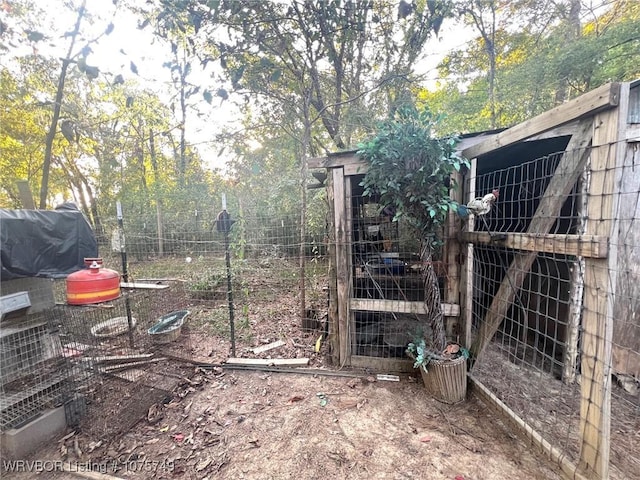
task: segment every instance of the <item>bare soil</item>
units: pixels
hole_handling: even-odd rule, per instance
[[[326,363],[326,345],[317,353],[314,347],[322,330],[303,330],[300,325],[295,277],[278,281],[266,266],[244,282],[236,297],[236,357],[309,358],[313,373],[291,373],[237,370],[218,367],[231,355],[228,306],[224,298],[201,301],[188,294],[179,281],[152,301],[148,317],[153,318],[170,311],[187,308],[192,312],[178,340],[170,344],[143,347],[168,360],[141,368],[91,380],[85,393],[88,404],[86,415],[70,437],[55,439],[30,456],[31,460],[68,461],[75,470],[92,469],[118,478],[199,479],[223,478],[246,479],[389,479],[420,478],[453,480],[510,479],[559,479],[558,471],[525,441],[513,435],[492,410],[471,393],[465,402],[448,406],[429,397],[419,376],[401,376],[398,382],[378,381],[371,371],[333,370]],[[3,478],[30,479],[77,479],[68,472],[42,472],[37,477],[31,472],[2,474]],[[280,339],[285,345],[257,355],[251,349]],[[158,272],[146,272],[148,277],[159,277],[175,271],[174,265],[158,263]],[[314,307],[319,311],[327,299],[318,294]]]
[[[422,384],[413,377],[402,377],[400,382],[376,381],[373,376],[342,377],[319,375],[238,371],[189,367],[174,389],[171,400],[162,399],[152,405],[146,416],[123,432],[99,428],[85,428],[64,442],[51,444],[32,455],[34,459],[58,460],[63,458],[59,447],[66,445],[66,459],[80,466],[91,464],[96,470],[122,478],[164,478],[201,479],[215,477],[257,479],[376,478],[485,479],[508,478],[554,479],[560,476],[522,441],[511,434],[489,408],[472,395],[466,402],[455,405],[442,404],[428,397]],[[72,478],[66,473],[42,473],[38,478]],[[118,412],[109,411],[109,419],[118,424]],[[82,453],[79,457],[74,447],[74,439]],[[13,474],[5,478],[32,478]]]

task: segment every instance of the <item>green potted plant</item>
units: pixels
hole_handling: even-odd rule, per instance
[[[448,344],[442,352],[435,352],[429,348],[423,334],[419,334],[407,347],[406,353],[414,362],[414,368],[419,368],[425,387],[433,397],[445,403],[457,403],[466,399],[466,384],[467,360],[469,356],[468,350],[454,343]]]
[[[358,155],[367,162],[367,171],[361,184],[364,188],[364,195],[374,197],[382,207],[394,213],[393,222],[402,219],[415,230],[416,238],[421,239],[420,253],[421,257],[425,308],[428,313],[428,336],[423,335],[410,344],[409,353],[413,355],[416,368],[420,368],[426,386],[436,397],[445,401],[458,398],[466,393],[466,362],[459,346],[451,347],[447,345],[438,281],[432,262],[433,253],[442,243],[440,236],[450,211],[456,211],[460,205],[450,197],[450,191],[458,187],[452,178],[452,174],[470,166],[467,160],[461,158],[456,150],[457,141],[455,137],[440,138],[436,136],[439,117],[434,115],[426,108],[419,109],[414,105],[407,105],[396,110],[392,116],[379,125],[376,136],[360,145]],[[451,393],[442,393],[450,388]]]

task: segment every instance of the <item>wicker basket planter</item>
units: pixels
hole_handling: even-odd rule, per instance
[[[467,388],[467,362],[465,356],[460,356],[450,360],[438,360],[434,359],[430,360],[426,368],[422,365],[420,368],[421,375],[426,389],[433,397],[442,402],[449,404],[454,404],[465,400]]]

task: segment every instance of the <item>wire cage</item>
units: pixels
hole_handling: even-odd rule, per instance
[[[4,431],[14,428],[19,428],[40,415],[47,409],[63,405],[73,398],[77,380],[64,355],[59,331],[57,327],[58,320],[57,313],[49,310],[38,314],[20,317],[4,321],[0,334],[0,430]]]

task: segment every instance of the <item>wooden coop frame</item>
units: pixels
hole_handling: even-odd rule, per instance
[[[473,361],[478,360],[498,329],[539,251],[583,257],[585,264],[582,311],[573,312],[575,332],[568,332],[567,344],[574,344],[577,352],[577,328],[581,325],[581,365],[580,458],[576,466],[470,374],[476,391],[496,406],[535,444],[560,466],[563,472],[572,478],[609,478],[609,458],[612,366],[614,356],[613,296],[617,279],[608,277],[618,261],[617,242],[610,242],[610,238],[619,238],[616,210],[622,168],[640,162],[640,80],[632,82],[606,84],[533,118],[500,132],[489,132],[463,138],[458,147],[462,156],[471,162],[471,170],[455,179],[464,187],[454,193],[454,199],[462,204],[476,197],[475,179],[478,163],[504,148],[527,142],[564,137],[569,139],[564,152],[583,152],[578,155],[564,154],[525,232],[500,234],[500,245],[515,249],[516,254],[472,342],[472,302],[474,245],[487,245],[496,240],[486,232],[475,232],[473,217],[461,228],[461,221],[451,213],[445,232],[446,245],[443,254],[446,272],[442,305],[449,338],[457,329],[462,344],[470,349]],[[330,258],[329,309],[330,344],[334,362],[341,366],[365,367],[380,371],[406,371],[411,369],[410,360],[369,357],[354,354],[350,337],[353,327],[353,310],[425,313],[424,303],[352,298],[351,238],[349,234],[351,191],[350,177],[366,173],[366,164],[351,150],[308,160],[309,169],[327,169],[326,185],[329,208]],[[565,200],[590,161],[592,175],[586,213],[588,218],[587,231],[580,235],[552,234],[550,230]]]

